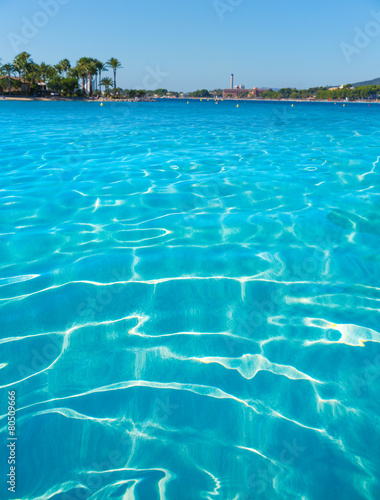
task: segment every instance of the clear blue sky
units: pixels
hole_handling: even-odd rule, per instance
[[[16,49],[30,51],[36,63],[43,61],[52,64],[66,57],[73,63],[82,56],[95,57],[104,61],[111,57],[121,59],[124,68],[119,72],[118,85],[124,88],[164,88],[187,91],[202,88],[214,89],[228,87],[230,72],[235,73],[235,83],[242,83],[249,87],[288,87],[306,88],[316,85],[349,83],[380,77],[380,2],[372,0],[349,1],[345,0],[322,0],[315,2],[300,0],[282,1],[232,0],[87,0],[0,0],[0,57],[4,63],[14,59]],[[379,13],[378,35],[375,24],[370,26],[371,37],[361,42],[360,49],[355,44],[355,28],[364,30],[373,19],[370,13],[374,10]],[[24,18],[42,24],[27,38],[12,45],[9,36],[22,36]],[[54,5],[61,1],[57,12],[46,20],[41,14],[41,3],[50,2]],[[343,42],[356,48],[349,62],[340,48]],[[155,80],[148,75],[158,67],[163,74]]]

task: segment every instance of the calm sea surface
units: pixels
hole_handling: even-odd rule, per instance
[[[0,102],[0,355],[1,407],[0,498],[55,500],[217,500],[337,500],[379,499],[380,443],[380,127],[380,106],[355,104],[243,103],[205,101],[201,102],[109,103]],[[7,391],[16,391],[17,446],[16,494],[7,491],[8,455]]]

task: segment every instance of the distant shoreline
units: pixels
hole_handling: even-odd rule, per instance
[[[300,99],[281,99],[249,98],[251,99],[241,98],[228,99],[209,97],[211,98],[187,97],[174,97],[152,98],[119,99],[105,99],[107,98],[97,99],[72,97],[18,97],[0,96],[0,102],[18,101],[20,102],[25,101],[30,102],[34,101],[39,102],[78,102],[111,103],[127,102],[131,103],[144,102],[175,101],[206,101],[229,102],[272,102],[305,103],[319,103],[352,104],[380,104],[380,99],[376,100],[357,100],[353,101],[337,100],[322,100]]]
[[[355,103],[370,104],[380,104],[380,99],[376,100],[357,100],[353,101],[337,100],[327,100],[305,99],[282,99],[248,98],[250,99],[243,98],[223,99],[225,98],[215,99],[214,97],[210,98],[189,98],[165,98],[168,100],[177,100],[188,101],[192,100],[201,101],[199,100],[206,101],[240,102],[284,102],[297,103],[324,103],[351,104]]]
[[[103,98],[99,99],[94,98],[72,97],[34,97],[30,96],[24,97],[18,97],[0,96],[0,102],[9,101],[25,101],[32,102],[30,101],[53,102],[93,102],[97,103],[122,102],[154,102],[158,100],[156,99],[139,98],[133,99],[107,99]]]

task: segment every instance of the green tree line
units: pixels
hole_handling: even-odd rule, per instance
[[[347,99],[351,100],[372,99],[376,99],[380,94],[380,85],[370,85],[352,88],[351,84],[347,84],[341,89],[331,89],[328,87],[315,87],[305,90],[307,89],[297,90],[299,89],[283,88],[276,91],[271,89],[266,91],[261,94],[261,98],[274,99],[299,99],[314,98],[318,100],[336,100]]]
[[[73,66],[68,59],[63,59],[53,66],[41,61],[38,65],[26,51],[16,56],[12,62],[0,64],[0,76],[5,77],[0,79],[0,93],[21,93],[23,83],[28,84],[28,91],[24,90],[23,94],[34,95],[41,93],[38,83],[45,83],[49,90],[62,96],[90,97],[104,93],[106,96],[130,99],[158,96],[163,97],[169,94],[175,97],[179,96],[180,92],[170,92],[166,89],[149,90],[133,89],[122,89],[117,86],[117,72],[122,66],[120,60],[111,57],[108,61],[103,62],[93,58],[82,57]],[[103,75],[111,70],[111,77]],[[13,80],[16,76],[19,80]],[[95,88],[92,87],[95,80]]]
[[[73,96],[74,94],[79,95],[91,96],[94,94],[93,81],[95,78],[97,88],[99,83],[99,90],[101,93],[104,86],[106,94],[110,94],[110,89],[113,88],[114,95],[116,95],[117,89],[117,70],[122,67],[120,61],[115,58],[111,58],[107,61],[103,62],[93,58],[83,57],[78,60],[75,66],[72,66],[68,59],[64,59],[53,65],[46,64],[44,61],[39,64],[34,62],[30,54],[26,52],[22,52],[15,57],[13,61],[0,65],[0,75],[7,77],[0,80],[0,85],[3,92],[7,90],[10,95],[13,89],[17,91],[22,87],[22,82],[28,83],[28,93],[32,95],[39,91],[38,83],[45,83],[49,89],[62,95]],[[102,78],[102,74],[110,69],[113,73],[113,78]],[[20,80],[12,80],[12,77],[19,77]],[[82,88],[78,89],[81,81]]]

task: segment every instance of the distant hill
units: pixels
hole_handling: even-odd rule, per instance
[[[369,81],[365,81],[352,84],[353,87],[356,87],[370,85],[380,85],[380,78],[376,78],[374,79]]]

